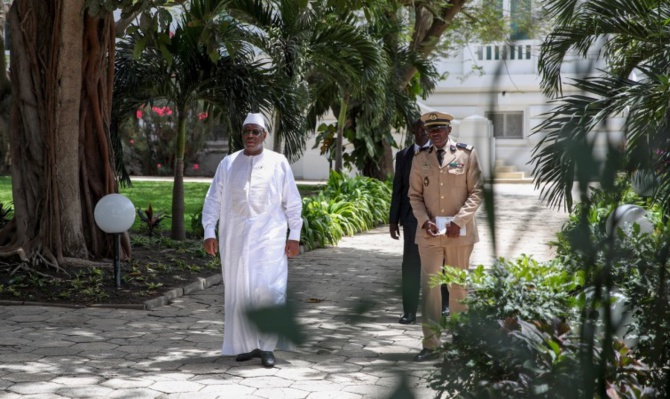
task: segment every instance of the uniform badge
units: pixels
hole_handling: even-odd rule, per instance
[[[429,184],[429,180],[427,176],[425,176],[424,179],[424,186],[426,186],[426,188]]]
[[[450,150],[452,153],[456,151],[456,146],[452,145],[450,146]]]
[[[437,119],[437,115],[433,113],[434,114],[430,114],[429,119],[431,120],[435,120]]]

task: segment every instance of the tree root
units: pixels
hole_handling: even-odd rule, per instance
[[[10,258],[14,256],[18,256],[22,263],[23,262],[29,262],[29,260],[24,251],[23,248],[19,247],[20,248],[1,251],[0,252],[0,258]]]
[[[17,271],[22,270],[28,272],[29,274],[33,274],[33,273],[48,279],[59,281],[63,281],[65,279],[45,273],[39,271],[30,266],[26,263],[20,263],[15,269],[10,272],[10,276],[13,276]]]

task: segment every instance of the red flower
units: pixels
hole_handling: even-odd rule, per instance
[[[199,113],[198,116],[199,120],[203,120],[207,118],[208,117],[208,113],[206,112],[201,112],[203,113]]]
[[[130,139],[129,142],[132,146],[134,143],[134,139]]]
[[[159,170],[162,166],[162,164],[160,163],[159,164],[158,162],[157,167]]]
[[[199,164],[195,163],[197,164],[193,164],[192,166],[193,170],[197,170],[195,171],[199,170]]]
[[[136,115],[137,119],[141,119],[143,115],[142,111],[143,110],[139,109],[136,111]]]

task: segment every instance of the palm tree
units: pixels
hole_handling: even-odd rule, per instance
[[[271,111],[273,105],[281,101],[289,104],[294,98],[283,83],[273,78],[273,70],[266,61],[257,59],[251,47],[244,39],[246,35],[238,24],[223,12],[223,2],[207,0],[194,0],[188,12],[182,13],[174,33],[163,30],[141,32],[135,28],[137,34],[119,42],[116,66],[116,102],[120,113],[128,117],[142,104],[161,99],[167,101],[176,113],[177,125],[172,212],[172,239],[185,239],[183,177],[186,130],[186,118],[189,111],[204,103],[219,119],[229,132],[236,132],[247,112]],[[239,137],[231,135],[233,146],[240,146]]]
[[[340,13],[326,2],[297,2],[290,0],[263,1],[259,0],[233,0],[228,7],[230,14],[250,24],[255,28],[250,40],[272,60],[282,80],[291,82],[295,92],[301,93],[301,115],[309,107],[306,120],[301,127],[302,131],[294,131],[284,126],[279,130],[276,122],[275,150],[279,150],[282,139],[286,144],[286,155],[295,155],[294,149],[300,144],[300,155],[304,147],[305,133],[316,125],[316,120],[332,110],[338,115],[337,150],[335,170],[341,171],[342,165],[342,144],[349,102],[364,92],[375,92],[370,104],[379,109],[382,84],[386,75],[385,67],[378,43],[368,36],[351,12]],[[375,120],[380,118],[379,113],[370,113]],[[277,116],[285,112],[277,106]]]
[[[291,87],[290,93],[296,94],[296,101],[286,102],[279,99],[274,104],[274,136],[273,149],[277,152],[283,152],[291,162],[299,159],[305,149],[306,133],[313,128],[307,126],[304,112],[309,102],[309,95],[303,76],[305,66],[308,62],[307,53],[310,45],[309,40],[315,28],[317,12],[308,1],[303,3],[289,0],[266,1],[256,0],[232,0],[226,7],[229,14],[248,26],[246,40],[259,48],[273,63],[275,78],[283,81]],[[290,114],[294,118],[286,118]]]
[[[536,185],[547,183],[542,195],[552,204],[572,208],[573,201],[571,190],[576,176],[582,184],[597,177],[605,188],[612,187],[615,172],[654,171],[659,179],[653,199],[668,213],[670,209],[670,176],[667,162],[670,149],[669,112],[670,93],[666,89],[667,85],[670,49],[670,34],[665,27],[670,14],[670,5],[667,1],[647,0],[588,0],[580,2],[569,0],[554,0],[547,2],[548,10],[557,23],[542,45],[539,64],[543,90],[547,95],[557,98],[557,106],[548,114],[544,123],[536,131],[544,135],[533,151],[534,172]],[[606,67],[590,77],[576,78],[572,84],[584,94],[563,96],[561,66],[571,50],[584,57],[595,52],[602,54]],[[608,123],[609,118],[624,115],[623,131],[626,145],[622,150],[614,141],[610,146],[610,155],[603,169],[597,165],[590,152],[594,145],[593,133]],[[598,177],[593,172],[601,170],[606,171]],[[634,71],[636,78],[631,78]]]
[[[580,254],[579,268],[585,275],[584,287],[593,288],[594,296],[582,305],[581,347],[588,349],[581,354],[581,364],[587,367],[579,384],[599,398],[607,396],[606,388],[611,366],[619,361],[616,353],[606,346],[614,341],[612,320],[609,306],[614,288],[613,266],[621,261],[620,248],[613,233],[606,241],[598,240],[587,219],[597,212],[590,207],[591,202],[585,186],[596,179],[616,206],[621,201],[624,185],[619,185],[616,176],[623,175],[629,178],[634,172],[655,173],[658,180],[652,199],[664,213],[666,221],[670,210],[670,170],[668,162],[670,151],[670,92],[668,88],[670,64],[670,33],[667,29],[667,22],[670,18],[670,2],[663,0],[549,0],[545,5],[557,23],[542,45],[539,63],[543,92],[556,98],[556,105],[536,131],[545,135],[534,149],[532,158],[536,185],[546,183],[542,196],[552,204],[573,210],[572,187],[575,180],[579,183],[582,200],[578,224],[568,237],[574,252]],[[576,95],[562,96],[562,66],[571,51],[584,58],[589,54],[601,54],[605,65],[599,69],[591,68],[586,72],[592,75],[574,79],[571,84],[583,93]],[[645,276],[647,296],[643,299],[636,298],[635,302],[651,302],[658,298],[663,310],[667,304],[667,275],[668,243],[661,243],[652,262],[658,262],[658,271]],[[606,132],[610,118],[623,116],[624,147],[609,139],[607,159],[597,162],[594,155],[595,135],[604,125]],[[654,393],[667,398],[669,376],[667,369],[667,350],[660,345],[659,356],[648,356],[645,360],[654,371],[649,378],[660,391]],[[604,335],[596,339],[592,328],[600,310],[604,310]],[[596,347],[602,343],[602,356],[598,360],[590,349]],[[630,272],[643,274],[643,268],[633,261]],[[644,355],[645,345],[638,345],[635,350]],[[649,335],[662,335],[652,330]]]
[[[384,87],[388,74],[387,63],[380,44],[365,32],[364,27],[358,26],[354,16],[350,14],[337,14],[331,9],[327,19],[320,24],[321,29],[315,33],[310,49],[311,59],[310,68],[305,74],[310,86],[312,102],[308,114],[309,121],[315,126],[316,120],[331,110],[337,115],[337,129],[335,137],[335,171],[341,172],[343,165],[342,160],[343,138],[346,127],[351,127],[347,114],[351,102],[363,97],[370,101],[365,105],[370,109],[379,111],[385,102],[385,92]],[[362,129],[367,130],[379,122],[383,116],[380,112],[370,112],[363,115],[358,122]]]

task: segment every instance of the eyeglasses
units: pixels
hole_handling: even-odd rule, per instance
[[[251,134],[255,136],[259,136],[262,134],[263,130],[261,129],[246,129],[242,131],[242,135]]]

